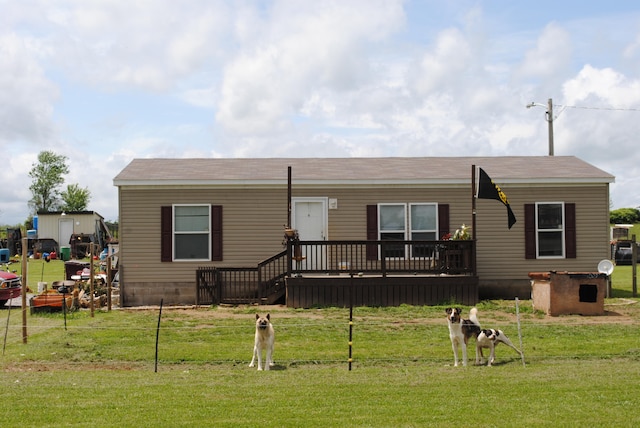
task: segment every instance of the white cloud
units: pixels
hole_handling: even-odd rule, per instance
[[[556,23],[551,23],[544,28],[537,40],[536,46],[525,54],[524,60],[518,70],[517,74],[524,77],[530,77],[542,79],[554,79],[562,75],[566,72],[571,60],[572,49],[571,38],[568,32]]]
[[[0,34],[0,100],[0,147],[17,142],[24,144],[42,143],[51,137],[54,127],[52,116],[53,109],[52,104],[58,96],[58,91],[45,75],[36,55],[37,44],[32,40],[22,38],[13,33]]]
[[[624,59],[629,60],[636,60],[640,54],[640,34],[638,34],[634,40],[625,47],[622,54]]]
[[[401,24],[403,19],[402,10],[396,2],[320,2],[314,3],[284,2],[276,3],[268,22],[263,23],[263,38],[254,44],[245,47],[225,68],[217,121],[228,130],[240,133],[260,133],[283,130],[290,115],[298,114],[315,94],[326,91],[344,94],[357,90],[366,81],[370,65],[367,53],[372,43],[384,38]]]
[[[72,1],[57,3],[46,8],[50,22],[55,26],[49,39],[50,43],[55,44],[57,53],[53,60],[68,73],[93,84],[120,87],[132,86],[152,91],[165,91],[173,86],[177,79],[187,76],[222,56],[223,46],[231,21],[232,11],[225,1],[194,1],[177,4],[170,0],[131,2],[97,1]]]
[[[217,105],[218,97],[219,99],[217,86],[210,85],[212,86],[202,86],[190,87],[179,92],[179,98],[192,105],[199,107],[212,109]]]
[[[2,198],[2,203],[0,206],[0,224],[16,225],[21,223],[29,216],[27,204],[32,195],[28,188],[31,182],[28,173],[36,159],[37,155],[28,153],[22,152],[16,146],[10,146],[3,149],[4,157],[8,160],[0,170],[0,181],[4,183],[0,191]]]
[[[610,68],[599,69],[586,64],[573,78],[567,80],[563,86],[563,99],[553,102],[564,105],[556,108],[557,115],[554,124],[556,146],[564,153],[576,154],[580,157],[595,164],[602,169],[616,176],[616,183],[611,186],[611,197],[615,208],[624,207],[634,207],[640,205],[640,193],[634,183],[638,177],[637,137],[640,133],[640,122],[637,117],[640,106],[640,79],[630,78]]]
[[[640,79],[629,79],[622,74],[610,68],[597,69],[587,64],[580,71],[576,77],[564,83],[563,88],[563,94],[567,105],[575,105],[590,99],[597,103],[592,106],[596,107],[605,107],[626,108],[640,104]]]
[[[418,68],[416,72],[414,87],[419,94],[427,94],[434,91],[446,91],[456,84],[461,74],[465,74],[469,67],[472,59],[471,48],[469,42],[460,30],[453,28],[442,31],[439,35],[432,51],[426,53],[420,61]]]

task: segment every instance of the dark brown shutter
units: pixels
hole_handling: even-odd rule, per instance
[[[172,206],[162,206],[161,209],[161,262],[172,262]]]
[[[575,203],[565,203],[565,244],[566,258],[577,258],[576,227],[576,208]]]
[[[450,233],[449,204],[438,204],[438,228],[439,236],[436,237],[437,240],[441,239],[446,234]]]
[[[525,234],[525,259],[536,259],[536,240],[535,217],[535,204],[524,204],[525,224],[524,230]]]
[[[366,210],[366,228],[367,240],[377,241],[378,237],[378,216],[377,205],[367,205]],[[366,250],[366,256],[367,260],[378,260],[378,245],[367,245]]]
[[[217,205],[213,205],[211,208],[211,238],[212,255],[211,257],[212,261],[223,261],[223,252],[222,229],[222,206]]]

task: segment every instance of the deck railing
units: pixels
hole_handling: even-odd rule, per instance
[[[406,240],[356,241],[303,241],[289,240],[288,251],[290,263],[289,270],[292,274],[314,273],[318,274],[325,273],[329,274],[350,273],[377,274],[383,276],[398,274],[434,274],[475,275],[475,240],[448,240],[428,241]]]
[[[270,300],[284,294],[286,276],[337,274],[345,274],[349,273],[386,276],[415,274],[416,275],[475,275],[475,240],[421,241],[412,240],[400,241],[307,241],[289,240],[285,250],[253,267],[199,267],[196,272],[197,291],[196,304],[228,303],[233,304],[256,303],[274,303]]]
[[[258,303],[274,303],[269,301],[269,297],[284,293],[285,288],[284,279],[287,275],[287,254],[286,250],[261,262],[255,267],[199,267],[196,272],[197,291],[196,296],[196,304],[227,303],[231,304]]]

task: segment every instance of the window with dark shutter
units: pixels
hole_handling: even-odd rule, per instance
[[[449,204],[438,204],[438,221],[439,235],[436,239],[442,239],[443,236],[450,233]]]
[[[223,261],[223,254],[222,247],[223,249],[222,232],[222,206],[215,205],[211,207],[211,246],[212,250],[211,261]]]
[[[565,203],[565,234],[566,258],[577,258],[577,244],[576,240],[577,236],[576,231],[576,207],[575,203]]]
[[[525,234],[525,259],[536,259],[536,237],[535,214],[535,204],[525,204],[524,208],[525,218],[525,226],[524,230]]]
[[[223,261],[222,220],[222,206],[216,205],[178,205],[161,207],[161,242],[160,249],[162,262],[170,262],[174,260],[195,260],[202,259],[216,261]]]
[[[378,216],[377,205],[367,205],[366,210],[366,232],[367,240],[371,240],[376,241],[378,238]],[[371,245],[367,245],[366,254],[367,260],[378,260],[378,246],[373,244]]]
[[[161,209],[161,262],[172,262],[172,206],[162,206]]]
[[[576,258],[576,208],[575,203],[563,203],[547,203],[525,204],[525,259],[532,259],[550,257]],[[564,241],[564,249],[562,246]]]

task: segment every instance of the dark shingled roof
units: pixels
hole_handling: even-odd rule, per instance
[[[294,182],[400,182],[423,182],[458,183],[470,181],[472,164],[484,169],[495,182],[591,182],[610,183],[614,181],[614,176],[573,156],[508,156],[504,157],[397,157],[375,158],[219,158],[169,159],[165,158],[147,159],[135,159],[114,178],[114,186],[161,184],[205,184],[241,182],[265,182],[278,183],[287,181],[287,170],[290,165]]]

